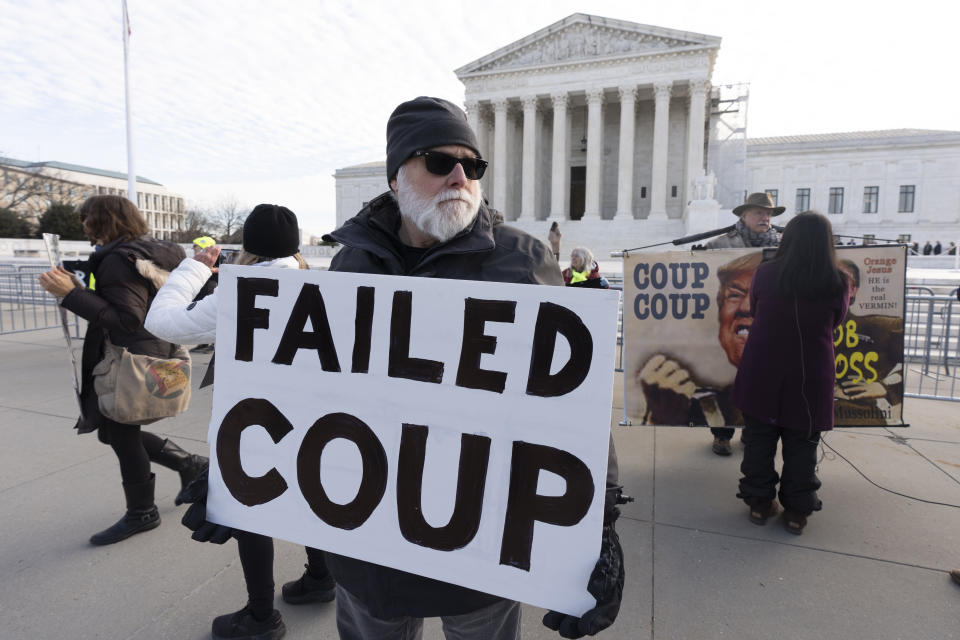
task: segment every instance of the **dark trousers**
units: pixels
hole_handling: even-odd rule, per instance
[[[816,491],[822,486],[815,473],[817,452],[821,434],[784,428],[745,416],[745,425],[742,437],[744,450],[738,496],[751,506],[763,503],[777,496],[785,509],[804,515],[820,509],[821,504]],[[774,466],[778,440],[781,444],[783,462],[782,473],[779,477]],[[779,481],[779,495],[776,489]]]
[[[732,439],[735,433],[735,429],[723,427],[715,428],[711,427],[710,430],[713,436],[720,439],[727,440]]]
[[[272,613],[275,590],[273,575],[274,553],[273,539],[259,534],[237,530],[234,534],[237,540],[238,550],[248,595],[248,604],[256,617],[263,619]],[[307,558],[307,571],[314,578],[321,579],[328,574],[323,551],[306,546]]]
[[[102,442],[111,446],[118,459],[123,483],[128,484],[147,482],[150,478],[150,458],[157,456],[163,447],[164,440],[155,434],[145,431],[138,425],[129,425],[118,423],[103,417],[98,429],[98,439]]]
[[[340,640],[423,640],[423,618],[401,617],[385,620],[374,617],[361,600],[342,587],[336,586],[336,619]],[[481,609],[465,614],[441,617],[443,633],[446,640],[519,640],[522,614],[519,601],[502,600]]]

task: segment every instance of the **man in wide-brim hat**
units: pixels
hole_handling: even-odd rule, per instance
[[[744,203],[733,209],[733,214],[738,216],[739,220],[731,231],[706,243],[706,249],[743,248],[775,246],[779,244],[779,234],[771,224],[771,218],[780,215],[785,211],[785,207],[775,205],[770,195],[764,192],[750,194]],[[736,431],[731,427],[710,427],[713,438],[712,451],[718,455],[727,456],[732,455],[731,439]],[[751,323],[752,319],[745,317],[744,323]],[[746,302],[747,313],[749,311],[749,302]]]
[[[779,234],[771,225],[771,218],[780,215],[785,211],[785,207],[776,206],[768,193],[754,193],[749,195],[744,203],[733,209],[733,214],[737,215],[739,219],[734,228],[726,234],[708,242],[705,247],[709,249],[728,248],[740,248],[774,246],[779,243]]]

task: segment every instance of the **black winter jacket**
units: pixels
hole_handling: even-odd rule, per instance
[[[400,224],[400,215],[394,197],[388,192],[375,198],[357,215],[324,239],[337,241],[344,246],[332,260],[330,270],[337,271],[563,286],[560,268],[551,250],[542,242],[519,230],[500,224],[501,220],[482,205],[473,224],[449,241],[432,246],[408,272],[404,267],[401,245],[397,234]],[[501,601],[500,597],[344,556],[328,553],[328,564],[338,584],[360,599],[376,618],[387,619],[403,616],[428,617],[465,614]]]
[[[91,255],[86,269],[95,276],[95,290],[75,288],[63,298],[60,305],[88,321],[82,353],[81,368],[81,400],[84,410],[76,425],[79,432],[84,433],[95,430],[102,419],[93,389],[92,369],[103,357],[105,331],[113,344],[125,347],[132,353],[167,358],[174,355],[177,345],[158,339],[142,327],[150,304],[171,270],[185,257],[184,249],[173,243],[145,237],[131,242],[115,241],[104,246]]]

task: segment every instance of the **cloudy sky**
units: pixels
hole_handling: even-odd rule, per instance
[[[383,159],[385,121],[395,104],[421,94],[438,95],[462,103],[464,90],[452,70],[576,12],[719,36],[723,38],[713,83],[750,82],[749,136],[760,136],[896,128],[960,129],[959,87],[956,75],[956,26],[960,11],[942,0],[921,0],[892,4],[857,0],[786,2],[744,0],[652,2],[648,0],[574,2],[566,0],[404,1],[376,0],[128,0],[132,29],[131,83],[136,171],[187,197],[188,203],[206,207],[231,197],[248,206],[266,201],[290,205],[307,231],[322,233],[333,227],[335,211],[333,173],[337,167]],[[29,161],[56,160],[120,171],[126,171],[120,0],[0,0],[0,154]]]

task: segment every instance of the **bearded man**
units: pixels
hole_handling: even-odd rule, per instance
[[[387,177],[390,190],[371,201],[354,217],[325,238],[344,245],[331,262],[331,271],[552,285],[563,286],[560,268],[551,250],[536,238],[506,225],[484,205],[479,181],[487,167],[463,111],[446,100],[421,96],[397,106],[387,123]],[[337,624],[341,639],[358,640],[365,638],[402,639],[421,637],[423,617],[441,617],[446,637],[467,640],[513,640],[520,637],[520,604],[489,594],[344,556],[328,554],[328,564],[337,581]],[[615,454],[611,440],[603,539],[600,558],[587,587],[598,605],[578,618],[550,611],[543,623],[569,639],[592,635],[612,624],[618,612],[624,577],[622,553],[613,523],[620,511],[615,506],[620,497]]]

